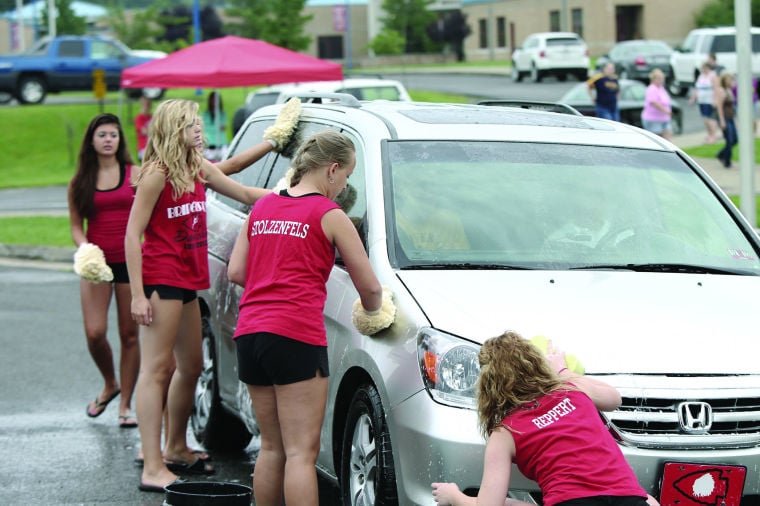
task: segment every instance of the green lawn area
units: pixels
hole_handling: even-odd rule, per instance
[[[47,104],[0,108],[0,123],[4,127],[2,132],[3,148],[0,152],[0,188],[66,185],[72,176],[83,134],[91,118],[101,112],[110,112],[121,116],[125,132],[125,136],[135,158],[136,144],[133,120],[138,110],[136,102],[124,99],[119,103],[119,93],[109,93],[103,105],[97,104]],[[15,216],[0,218],[0,243],[26,245],[72,246],[68,217]],[[230,119],[235,110],[244,103],[246,95],[256,87],[244,88],[232,88],[220,90],[225,109]],[[410,94],[415,101],[468,103],[472,100],[468,97],[420,90],[410,90]],[[198,101],[203,110],[208,90],[203,90],[199,96],[194,89],[168,90],[165,98],[184,98]],[[90,93],[66,93],[67,97],[91,97]]]
[[[83,133],[92,117],[101,112],[108,112],[120,115],[128,144],[136,159],[136,144],[134,126],[134,117],[139,110],[136,102],[124,99],[120,102],[118,93],[109,93],[103,106],[96,104],[47,104],[0,108],[0,122],[3,126],[3,148],[0,152],[0,188],[59,185],[67,184],[73,173]],[[245,102],[246,95],[256,88],[232,88],[220,90],[225,111],[231,120],[233,112]],[[410,89],[410,94],[415,101],[468,103],[471,99],[464,96]],[[198,101],[203,111],[209,90],[203,90],[199,96],[194,89],[168,90],[164,98],[183,98]],[[75,96],[91,97],[88,93],[69,93],[65,96]]]
[[[34,216],[28,216],[0,218],[0,243],[17,245],[74,246],[71,237],[68,217]]]
[[[722,141],[717,142],[719,143],[697,146],[683,149],[683,151],[693,157],[714,158],[723,145],[724,145]],[[754,138],[755,146],[755,163],[760,165],[760,138]],[[739,149],[737,145],[733,151],[733,160],[738,162]]]

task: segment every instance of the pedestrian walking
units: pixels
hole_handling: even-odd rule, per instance
[[[99,417],[111,401],[119,395],[118,423],[121,428],[135,428],[137,422],[131,410],[132,397],[138,374],[140,359],[138,327],[131,317],[129,280],[126,264],[124,240],[128,218],[134,196],[133,185],[139,174],[139,167],[133,164],[119,119],[113,114],[106,113],[95,116],[90,122],[83,137],[79,153],[76,171],[69,184],[67,192],[71,235],[77,249],[75,268],[83,274],[80,284],[80,296],[84,326],[88,350],[103,379],[104,385],[93,401],[88,404],[86,412],[89,417]],[[107,338],[109,305],[115,299],[120,348],[118,380],[115,372],[113,351]],[[101,268],[111,277],[87,276],[93,272],[83,268],[86,258],[97,254],[102,259]]]
[[[602,72],[596,74],[587,81],[587,86],[588,92],[594,104],[597,117],[616,121],[620,121],[620,116],[618,102],[620,91],[620,87],[617,75],[615,73],[615,64],[612,62],[607,62],[604,66]]]

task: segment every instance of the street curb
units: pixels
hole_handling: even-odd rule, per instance
[[[73,256],[76,249],[71,247],[36,246],[9,244],[0,243],[0,257],[30,260],[41,260],[49,262],[56,262],[73,264]]]

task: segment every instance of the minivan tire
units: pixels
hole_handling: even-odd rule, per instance
[[[392,506],[398,504],[392,446],[383,406],[375,385],[366,384],[358,387],[351,401],[347,415],[343,435],[340,468],[340,478],[342,501],[343,506],[357,506],[371,504],[378,506]]]
[[[252,435],[241,420],[226,411],[221,404],[218,388],[218,382],[216,366],[215,340],[207,317],[202,317],[202,347],[203,361],[202,370],[197,382],[194,397],[194,402],[190,421],[195,438],[206,448],[210,450],[239,451],[245,448],[252,439]]]

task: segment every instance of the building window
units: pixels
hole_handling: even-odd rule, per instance
[[[324,59],[340,59],[344,58],[344,41],[342,35],[333,35],[331,36],[318,36],[317,41],[317,57]]]
[[[561,23],[560,25],[561,18],[559,10],[551,10],[549,13],[549,19],[550,31],[561,31]]]
[[[580,8],[575,8],[571,10],[572,22],[572,31],[579,35],[582,39],[583,35],[583,10]]]
[[[479,48],[483,49],[488,47],[488,32],[487,19],[483,18],[478,20],[478,30],[479,44]]]
[[[501,48],[506,47],[506,17],[497,17],[496,22],[497,28],[496,26],[497,32],[497,47]]]

